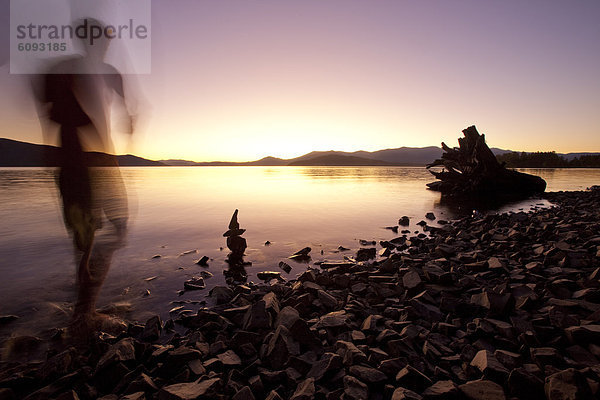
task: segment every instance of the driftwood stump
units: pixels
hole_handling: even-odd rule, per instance
[[[459,148],[449,148],[445,143],[441,143],[444,152],[440,158],[429,164],[427,168],[442,166],[442,171],[428,170],[439,180],[426,185],[432,190],[439,191],[445,196],[449,197],[488,200],[515,199],[528,197],[536,194],[543,193],[546,187],[546,183],[541,177],[523,173],[505,168],[504,164],[500,164],[485,142],[484,134],[479,134],[475,126],[471,126],[463,130],[464,138],[458,138]]]

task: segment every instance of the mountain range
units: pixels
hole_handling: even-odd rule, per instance
[[[442,148],[434,146],[427,147],[404,147],[380,150],[371,152],[365,151],[346,152],[338,151],[314,151],[295,158],[287,159],[272,157],[265,157],[259,160],[246,162],[230,162],[224,161],[198,162],[176,159],[159,160],[155,161],[132,155],[120,155],[116,156],[120,166],[392,166],[396,165],[407,166],[423,166],[440,157],[442,153]],[[57,166],[59,158],[59,147],[35,144],[0,138],[0,167],[24,167]],[[111,165],[111,157],[105,153],[94,152],[88,153],[89,161],[94,165]],[[579,156],[599,153],[569,153],[560,155],[569,160]],[[512,152],[510,150],[492,148],[494,154],[498,155]]]

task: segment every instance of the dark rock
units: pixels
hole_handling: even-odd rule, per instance
[[[432,385],[431,379],[413,367],[409,365],[400,370],[396,376],[396,380],[399,385],[416,391],[421,392],[426,388]]]
[[[209,257],[207,256],[203,256],[197,261],[196,262],[197,265],[204,266],[208,266]]]
[[[77,352],[75,348],[72,347],[67,350],[56,355],[48,359],[39,369],[39,375],[43,382],[44,381],[54,380],[71,372],[77,367]]]
[[[403,387],[399,387],[394,390],[391,400],[421,400],[422,396],[410,390]]]
[[[232,350],[228,350],[223,353],[217,355],[217,358],[220,360],[224,367],[229,368],[240,366],[242,365],[242,362],[238,355]]]
[[[503,295],[487,291],[477,294],[473,294],[471,297],[471,303],[487,309],[492,313],[496,315],[505,315],[511,312],[511,311],[514,306],[514,299],[510,293],[503,294]]]
[[[102,369],[116,363],[122,362],[126,363],[135,361],[135,347],[133,338],[125,338],[110,347],[98,362],[97,369]]]
[[[344,398],[347,399],[357,400],[368,399],[368,395],[369,393],[367,385],[354,377],[348,375],[343,377],[344,387]]]
[[[187,290],[201,290],[205,288],[206,286],[203,278],[201,277],[192,277],[192,278],[184,282],[184,289]]]
[[[19,317],[15,315],[0,315],[0,326],[4,325],[8,323],[16,320],[20,318]]]
[[[319,381],[323,379],[326,379],[336,374],[341,367],[343,366],[342,362],[342,358],[338,354],[332,353],[324,353],[320,360],[314,363],[313,366],[307,374],[307,378],[314,378],[315,381]]]
[[[0,400],[16,400],[17,398],[13,390],[9,388],[0,388]]]
[[[506,400],[506,397],[501,386],[494,382],[487,380],[478,380],[472,381],[459,385],[459,389],[467,400]]]
[[[295,391],[291,397],[290,396],[290,400],[311,400],[314,398],[315,390],[315,378],[310,377],[298,384]]]
[[[233,395],[231,399],[234,400],[253,400],[256,398],[255,397],[251,390],[249,386],[243,386],[238,392]]]
[[[281,273],[276,271],[263,271],[257,273],[257,277],[258,279],[268,281],[272,279],[282,279],[281,277]]]
[[[224,304],[229,303],[233,299],[234,295],[234,291],[230,288],[226,286],[214,286],[209,292],[209,296],[215,299],[216,304]]]
[[[137,393],[133,393],[122,396],[119,400],[146,400],[146,397],[144,392],[135,392]]]
[[[227,247],[235,254],[243,254],[244,252],[247,247],[247,243],[245,238],[238,236],[228,236],[226,242]]]
[[[570,342],[574,344],[585,345],[589,343],[600,343],[600,325],[590,324],[589,325],[573,326],[565,329],[565,333]]]
[[[272,390],[267,396],[265,399],[266,400],[283,400],[283,398],[274,390]],[[305,399],[301,397],[297,400]],[[307,399],[310,397],[304,397]]]
[[[273,368],[277,370],[282,369],[288,360],[290,356],[295,356],[300,353],[300,349],[299,345],[292,337],[287,328],[283,325],[279,325],[268,343],[265,357]]]
[[[339,340],[335,344],[337,354],[341,356],[343,364],[347,366],[351,366],[357,364],[363,363],[367,361],[367,357],[364,352],[360,350],[351,342]]]
[[[245,229],[229,229],[229,230],[224,233],[223,232],[223,237],[231,237],[240,236],[247,230]]]
[[[302,261],[309,260],[310,258],[310,253],[312,249],[310,247],[306,247],[296,252],[289,257],[289,259],[297,260],[298,261]]]
[[[292,267],[286,263],[282,261],[281,260],[278,265],[280,269],[281,269],[287,273],[290,273],[292,269]]]
[[[141,340],[150,342],[158,340],[160,336],[162,329],[162,322],[160,316],[156,315],[148,319],[145,324],[144,328],[140,336]]]
[[[496,350],[494,353],[495,358],[503,364],[507,369],[511,370],[519,366],[522,362],[522,358],[520,354],[504,350]]]
[[[271,315],[267,312],[266,308],[266,304],[264,300],[261,300],[251,305],[253,306],[249,309],[246,313],[244,321],[244,330],[255,331],[270,328],[272,323],[272,319]]]
[[[403,285],[406,289],[411,290],[415,290],[421,286],[422,285],[422,281],[417,271],[411,269],[406,273],[403,275],[402,280]]]
[[[347,326],[348,322],[348,316],[344,310],[340,310],[342,311],[337,311],[331,312],[320,317],[314,326],[314,328],[318,329],[325,328],[339,328]]]
[[[510,393],[514,396],[534,400],[541,400],[545,399],[544,387],[544,383],[541,379],[524,369],[523,367],[512,369],[508,379],[508,386]]]
[[[233,214],[231,218],[230,222],[228,226],[228,229],[239,229],[240,227],[238,220],[238,209],[236,209]]]
[[[141,373],[139,377],[132,381],[127,387],[124,392],[126,394],[130,394],[137,393],[141,392],[149,395],[150,394],[158,391],[158,388],[151,377],[143,373]]]
[[[429,212],[427,213],[426,213],[425,217],[430,220],[435,220],[436,218],[433,212]]]
[[[387,379],[387,376],[382,372],[374,368],[367,367],[359,365],[354,365],[349,368],[350,374],[371,385],[376,385],[384,383]]]
[[[319,299],[325,308],[330,309],[336,309],[338,305],[338,303],[337,299],[333,296],[327,293],[323,290],[318,290],[317,294]]]
[[[457,399],[459,396],[459,389],[453,381],[449,380],[443,380],[435,383],[429,387],[422,393],[424,399]]]
[[[187,383],[181,383],[165,386],[158,392],[158,400],[190,400],[199,398],[202,396],[206,396],[215,392],[219,387],[222,381],[218,378],[205,379],[207,380]]]
[[[72,390],[70,390],[68,391],[63,393],[57,397],[56,396],[56,400],[78,400],[80,399],[76,392]]]
[[[553,374],[546,378],[545,383],[545,393],[547,398],[551,400],[575,400],[592,399],[592,394],[584,376],[579,372],[572,368],[570,368]]]
[[[536,364],[542,368],[546,365],[550,365],[559,366],[564,363],[564,361],[560,354],[555,348],[549,347],[542,347],[538,348],[531,348],[530,351],[531,358]]]
[[[503,382],[508,376],[509,372],[494,356],[490,351],[486,350],[480,350],[471,361],[470,365],[480,370],[484,375],[486,377],[497,382]]]
[[[356,257],[356,261],[367,261],[376,257],[376,248],[362,248],[357,251]]]
[[[399,219],[398,224],[401,226],[409,226],[410,222],[410,220],[408,216],[404,216]]]

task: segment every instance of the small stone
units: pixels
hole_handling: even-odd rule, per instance
[[[421,391],[428,387],[432,385],[431,379],[413,367],[408,365],[401,369],[396,376],[396,380],[399,385],[405,387],[412,389],[412,390]]]
[[[426,399],[450,399],[457,398],[459,393],[459,389],[453,381],[449,380],[443,380],[435,383],[426,389],[423,393],[423,397]]]
[[[235,209],[235,210],[231,218],[230,222],[228,226],[228,229],[239,229],[240,226],[238,220],[238,209]]]
[[[3,325],[16,320],[20,318],[19,317],[15,315],[4,315],[0,316],[0,325]]]
[[[402,282],[404,287],[409,290],[417,289],[418,287],[422,285],[422,281],[417,271],[411,269],[411,270],[404,274],[402,278]]]
[[[408,216],[404,216],[399,219],[398,224],[401,226],[409,226],[410,222],[410,220]]]
[[[111,346],[99,361],[98,360],[97,369],[102,369],[109,366],[109,365],[121,362],[129,362],[135,360],[135,350],[133,338],[124,338],[115,344]]]
[[[165,386],[158,392],[158,400],[189,400],[196,399],[216,391],[220,384],[220,378],[213,378],[198,382],[181,383]]]
[[[327,293],[323,290],[318,290],[317,294],[319,299],[325,308],[329,309],[333,309],[337,308],[338,304],[338,303],[337,299],[333,296]]]
[[[545,393],[547,398],[551,400],[581,400],[593,398],[592,394],[584,376],[576,370],[572,368],[555,373],[545,379]]]
[[[209,257],[207,256],[202,256],[196,263],[197,265],[204,266],[208,266]]]
[[[474,380],[458,386],[459,389],[468,400],[506,400],[506,397],[502,388],[499,384],[488,380]]]
[[[343,379],[344,385],[344,399],[361,400],[369,398],[368,393],[369,393],[367,385],[356,378],[355,377],[346,375]]]
[[[362,248],[357,251],[356,257],[356,261],[367,261],[376,257],[376,248]]]
[[[561,365],[564,361],[559,352],[555,348],[549,347],[541,347],[539,348],[531,348],[530,351],[531,359],[539,366],[543,369],[545,365]]]
[[[488,268],[493,270],[503,268],[504,266],[504,264],[496,257],[491,257],[487,260]]]
[[[309,378],[314,378],[316,382],[336,374],[341,367],[342,369],[342,358],[338,355],[334,353],[325,353],[320,360],[314,363],[313,366],[306,376]]]
[[[263,329],[267,329],[271,327],[272,323],[272,319],[271,315],[267,312],[265,300],[261,300],[251,305],[246,314],[244,320],[244,330],[255,331]]]
[[[291,397],[290,396],[290,400],[311,400],[314,398],[315,390],[315,378],[310,377],[298,384],[295,391]]]
[[[151,393],[159,390],[158,389],[151,377],[145,374],[146,373],[141,373],[140,376],[130,383],[126,388],[125,393],[136,393],[140,392],[145,393]]]
[[[160,316],[157,315],[152,317],[147,320],[143,330],[140,338],[144,341],[151,342],[159,339],[162,328],[162,322]]]
[[[394,390],[391,400],[422,400],[422,396],[410,390],[403,387],[399,387]]]
[[[435,220],[436,218],[434,214],[435,213],[429,212],[427,213],[426,213],[425,217],[430,220]]]
[[[237,354],[232,350],[228,350],[223,353],[217,355],[217,357],[225,367],[232,367],[241,366],[242,364],[241,360]]]
[[[310,259],[310,257],[309,253],[310,253],[312,249],[310,247],[306,247],[296,252],[289,257],[289,259],[297,260],[301,261]]]
[[[265,399],[266,400],[283,400],[281,396],[274,390],[272,390],[267,396]]]
[[[255,397],[251,390],[249,386],[245,386],[236,393],[236,394],[232,396],[232,400],[255,400]]]
[[[282,261],[280,261],[278,267],[287,273],[290,273],[292,269],[292,267],[288,264]]]
[[[184,289],[187,290],[201,290],[205,288],[206,286],[203,278],[201,277],[194,277],[184,282]]]
[[[367,367],[359,365],[354,365],[349,368],[349,373],[354,376],[369,384],[377,385],[382,383],[387,380],[387,376],[382,372],[374,368]]]
[[[292,337],[288,329],[283,325],[279,325],[273,335],[268,342],[266,351],[265,358],[273,368],[273,369],[278,370],[282,369],[291,356],[297,356],[300,352],[300,346]]]
[[[229,229],[229,230],[224,233],[223,232],[223,237],[231,237],[240,236],[247,230],[245,229]]]
[[[351,366],[357,364],[364,363],[367,361],[367,357],[363,351],[359,350],[352,342],[342,341],[340,340],[335,343],[336,353],[342,357],[343,364],[347,366]]]
[[[521,367],[512,369],[508,379],[508,386],[510,393],[514,396],[534,400],[542,400],[546,399],[544,391],[544,382],[532,373]]]
[[[281,278],[281,273],[276,271],[263,271],[257,273],[257,278],[261,280],[268,281],[274,279],[282,280],[284,278]]]
[[[471,362],[470,365],[478,369],[487,377],[495,381],[499,381],[503,382],[508,376],[509,371],[498,361],[490,351],[486,350],[480,350],[475,356]]]

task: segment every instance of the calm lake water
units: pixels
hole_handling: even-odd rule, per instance
[[[99,307],[119,302],[129,303],[133,309],[125,317],[142,321],[157,312],[167,319],[171,301],[203,301],[214,284],[224,284],[225,259],[228,253],[223,235],[234,210],[239,208],[239,221],[248,244],[245,259],[253,264],[246,268],[249,281],[259,282],[255,273],[266,270],[278,271],[278,261],[286,260],[293,268],[288,277],[293,277],[305,270],[306,265],[287,260],[288,256],[307,245],[312,248],[312,261],[339,260],[345,255],[352,256],[360,246],[358,240],[388,240],[398,235],[385,228],[397,224],[398,218],[404,215],[411,217],[411,232],[422,231],[416,224],[431,210],[439,219],[452,219],[458,212],[440,204],[440,194],[426,190],[425,184],[434,179],[424,168],[397,167],[131,167],[121,169],[127,190],[130,209],[130,228],[126,246],[116,252],[98,304]],[[74,297],[75,265],[71,243],[63,223],[53,170],[30,168],[2,168],[0,175],[0,314],[14,314],[23,318],[0,328],[0,335],[31,333],[43,328],[67,325]],[[549,191],[583,189],[600,183],[600,169],[542,169],[525,171],[546,178]],[[198,275],[203,269],[194,262],[205,254],[210,258],[208,270],[215,276],[206,280],[207,289],[179,294],[185,280]],[[506,206],[503,210],[528,210],[535,206],[549,205],[545,201],[535,199]],[[339,253],[339,245],[352,250]],[[181,255],[190,250],[198,251]]]

